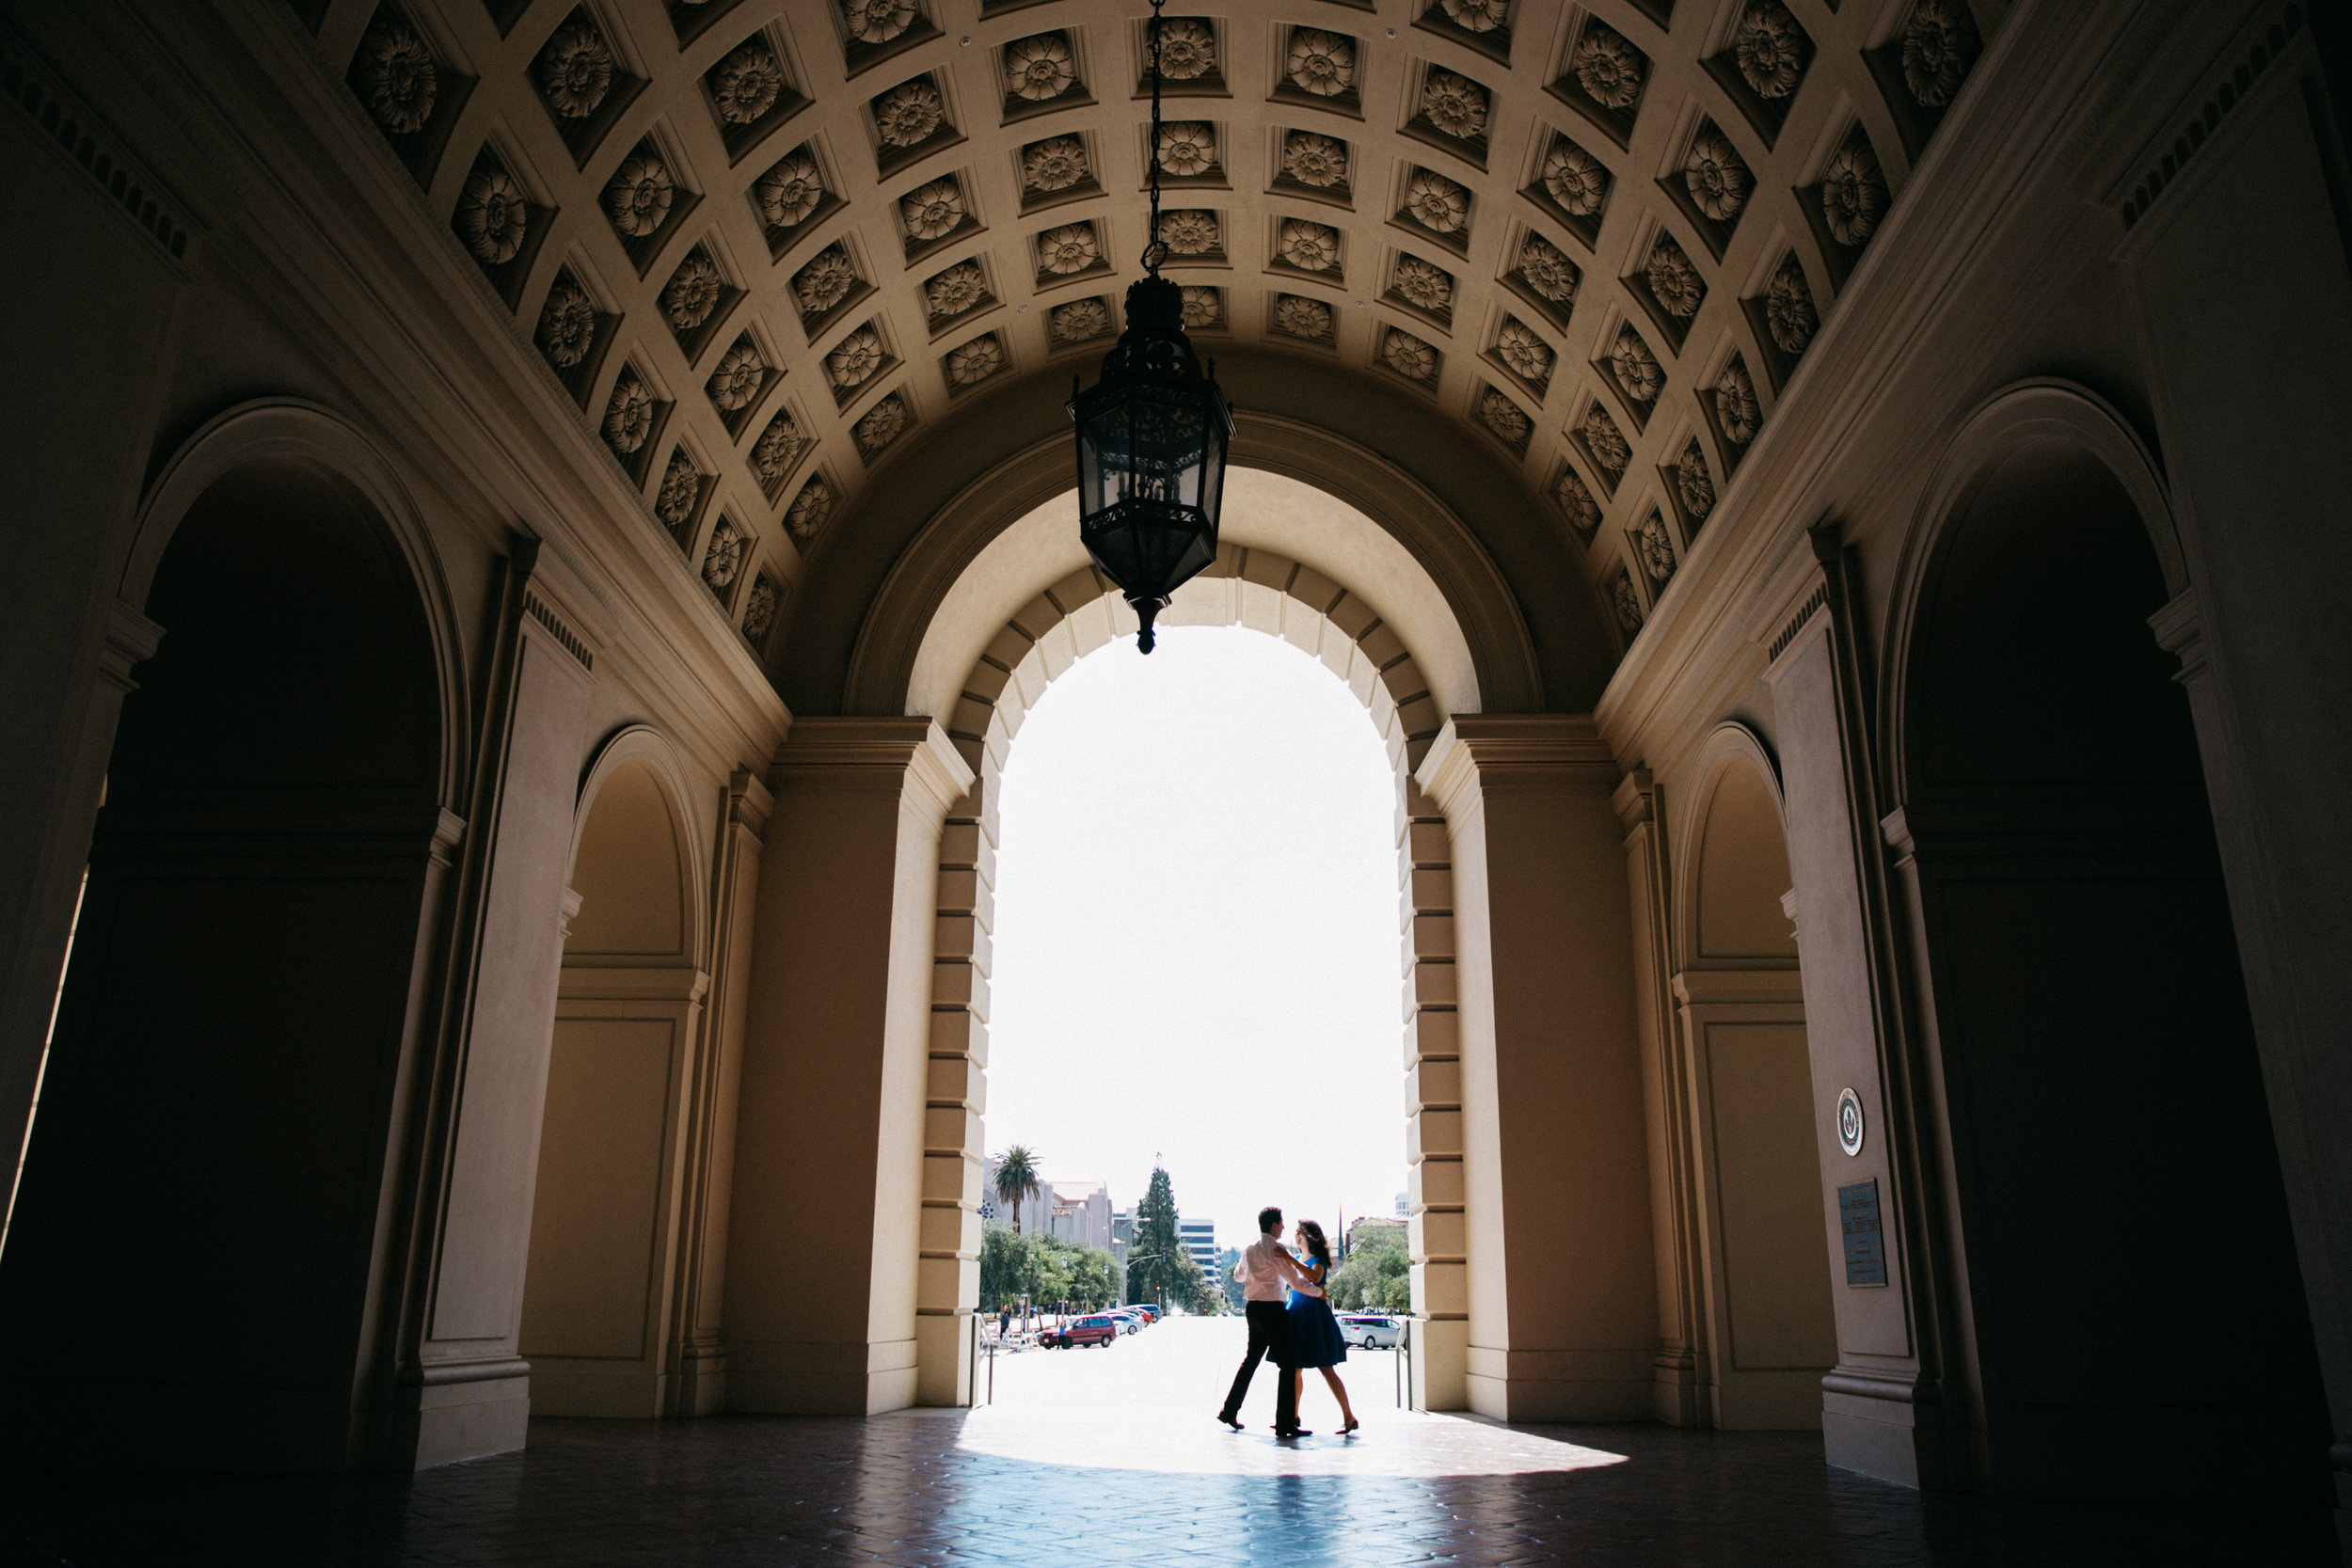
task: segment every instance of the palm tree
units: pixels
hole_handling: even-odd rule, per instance
[[[1023,1145],[1013,1145],[997,1157],[993,1184],[997,1197],[1011,1207],[1013,1233],[1020,1234],[1020,1210],[1024,1199],[1036,1199],[1041,1193],[1034,1151]]]

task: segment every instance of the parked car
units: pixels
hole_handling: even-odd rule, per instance
[[[1129,1308],[1109,1313],[1116,1324],[1120,1334],[1126,1335],[1136,1333],[1146,1324],[1146,1319],[1138,1311]]]
[[[1397,1320],[1383,1315],[1359,1313],[1337,1315],[1337,1322],[1343,1339],[1349,1345],[1364,1349],[1395,1348],[1401,1337],[1401,1325]]]
[[[1156,1304],[1136,1304],[1132,1309],[1141,1314],[1146,1327],[1156,1323],[1161,1315],[1161,1307]]]
[[[1109,1345],[1117,1337],[1118,1332],[1113,1319],[1106,1315],[1095,1315],[1066,1322],[1060,1328],[1049,1331],[1040,1336],[1040,1343],[1052,1348],[1071,1348],[1089,1345]]]

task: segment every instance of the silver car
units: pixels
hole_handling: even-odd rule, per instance
[[[1363,1349],[1393,1348],[1398,1344],[1402,1331],[1400,1322],[1386,1315],[1361,1313],[1352,1314],[1337,1314],[1337,1322],[1343,1340],[1351,1346]]]

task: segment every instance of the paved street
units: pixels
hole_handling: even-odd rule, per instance
[[[1238,1322],[1168,1323],[1104,1350],[1027,1353],[998,1361],[994,1405],[976,1412],[905,1412],[872,1419],[730,1417],[691,1422],[537,1420],[528,1452],[402,1477],[307,1480],[0,1480],[0,1565],[150,1568],[169,1564],[701,1568],[809,1563],[1089,1568],[1103,1564],[1263,1564],[1290,1568],[1571,1562],[1613,1568],[1877,1568],[1881,1565],[2320,1564],[2336,1561],[2324,1511],[2101,1508],[1920,1496],[1824,1467],[1812,1434],[1688,1433],[1649,1426],[1521,1429],[1396,1410],[1390,1354],[1353,1353],[1345,1370],[1365,1426],[1357,1437],[1277,1442],[1269,1433],[1273,1391],[1262,1370],[1238,1436],[1211,1418],[1244,1341]],[[1320,1434],[1334,1427],[1332,1403],[1313,1379],[1302,1413]]]

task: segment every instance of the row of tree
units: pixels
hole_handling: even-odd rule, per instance
[[[1097,1310],[1118,1300],[1116,1263],[1108,1251],[1077,1245],[1044,1234],[1020,1235],[993,1226],[983,1233],[980,1260],[979,1305],[992,1311],[1016,1307],[1024,1304],[1066,1305],[1079,1310]]]
[[[980,1294],[982,1306],[994,1309],[1021,1302],[1066,1302],[1090,1308],[1109,1304],[1115,1293],[1115,1263],[1102,1249],[1081,1247],[1042,1235],[1019,1236],[1021,1206],[1042,1197],[1035,1150],[1016,1143],[997,1157],[993,1184],[995,1196],[1010,1210],[1012,1232],[991,1228],[983,1237]],[[1125,1299],[1129,1304],[1164,1303],[1196,1313],[1215,1313],[1224,1307],[1224,1293],[1205,1275],[1181,1242],[1170,1178],[1155,1164],[1145,1196],[1138,1208],[1128,1251]],[[1102,1294],[1093,1295],[1094,1259],[1101,1259]]]

